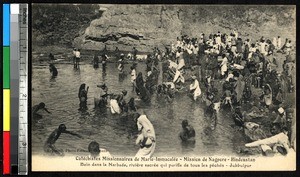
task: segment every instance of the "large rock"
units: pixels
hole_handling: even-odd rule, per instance
[[[256,40],[262,36],[272,38],[279,35],[283,36],[283,38],[288,37],[295,41],[295,6],[224,6],[190,5],[107,5],[100,5],[100,7],[104,7],[105,11],[101,18],[92,21],[89,27],[86,29],[84,34],[74,40],[74,45],[85,49],[102,50],[106,44],[108,49],[113,50],[118,47],[122,50],[131,50],[133,46],[137,47],[139,51],[149,52],[155,47],[163,48],[165,46],[169,46],[176,41],[176,37],[185,34],[195,37],[199,36],[202,31],[206,34],[215,33],[218,31],[230,33],[233,28],[236,28],[242,36],[252,38]]]
[[[295,6],[243,6],[189,5],[97,5],[90,4],[80,5],[57,5],[35,4],[32,8],[33,12],[32,17],[33,43],[41,46],[54,45],[60,45],[68,47],[77,47],[83,49],[98,50],[102,50],[106,44],[108,50],[113,50],[118,46],[120,50],[131,51],[134,45],[140,51],[149,52],[155,47],[163,48],[175,42],[177,37],[186,34],[193,37],[198,37],[202,31],[207,35],[211,33],[222,32],[230,33],[233,28],[237,28],[241,36],[255,40],[263,36],[271,39],[278,35],[282,36],[284,43],[284,38],[291,38],[295,43],[295,20],[296,10]]]

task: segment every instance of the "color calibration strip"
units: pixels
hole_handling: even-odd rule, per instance
[[[27,96],[28,92],[28,4],[3,4],[3,171],[2,169],[4,175],[26,175],[28,172],[28,126],[28,100]],[[12,107],[14,111],[10,111]]]
[[[11,167],[10,156],[10,4],[3,4],[3,174],[5,175],[10,174]]]

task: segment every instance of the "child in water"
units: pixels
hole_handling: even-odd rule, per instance
[[[110,153],[106,149],[100,148],[99,143],[95,142],[97,141],[93,141],[89,144],[88,148],[88,152],[89,151],[92,157],[96,157],[101,155],[102,156],[111,157]]]
[[[37,105],[33,106],[32,111],[32,116],[33,120],[37,121],[39,121],[37,120],[42,118],[42,115],[41,115],[37,113],[39,110],[43,110],[50,114],[52,113],[46,109],[48,108],[45,108],[45,103],[42,102]]]
[[[194,128],[190,125],[189,126],[188,120],[183,120],[182,123],[182,131],[181,131],[179,136],[182,141],[184,142],[191,141],[195,141],[195,132]]]
[[[55,147],[55,143],[58,139],[62,133],[71,134],[69,135],[77,136],[79,138],[83,139],[83,137],[75,133],[66,130],[66,126],[64,124],[60,124],[58,128],[53,131],[49,136],[47,140],[44,145],[44,151],[47,153],[55,154],[61,156],[65,155],[64,154],[61,150],[59,150]]]

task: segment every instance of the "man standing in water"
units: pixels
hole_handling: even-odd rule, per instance
[[[80,58],[80,51],[78,48],[75,53],[75,68],[79,68]]]
[[[71,132],[66,130],[66,126],[64,124],[60,124],[58,128],[53,131],[49,136],[47,140],[44,145],[44,151],[47,153],[55,154],[60,156],[64,156],[64,153],[60,150],[59,150],[55,147],[55,143],[58,139],[62,133],[71,134],[69,135],[77,136],[77,137],[82,139],[84,138],[76,133]]]
[[[106,108],[107,102],[108,92],[108,88],[105,83],[101,85],[98,85],[96,86],[100,88],[99,92],[100,93],[96,95],[94,101],[95,107]]]
[[[138,51],[134,46],[133,49],[133,60],[136,61],[137,57],[137,53]]]
[[[102,54],[102,68],[105,69],[106,69],[106,63],[108,58],[106,54]]]
[[[76,67],[76,53],[77,49],[75,47],[73,50],[73,63],[75,69]]]
[[[153,155],[155,148],[156,144],[156,140],[154,128],[152,124],[149,120],[146,115],[142,115],[138,113],[135,113],[134,115],[134,119],[137,124],[138,130],[139,131],[141,132],[138,136],[136,140],[136,144],[140,145],[140,148],[136,155],[136,157],[150,157]]]

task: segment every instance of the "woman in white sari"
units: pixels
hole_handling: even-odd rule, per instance
[[[200,95],[201,95],[201,91],[198,80],[197,81],[196,76],[192,76],[192,78],[194,81],[190,86],[190,91],[193,92],[193,98],[195,102]]]
[[[140,149],[139,150],[135,156],[138,157],[151,157],[153,154],[155,149],[156,143],[155,131],[153,126],[151,122],[149,120],[146,115],[140,115],[138,112],[133,119],[136,119],[138,129],[141,133],[138,136],[136,140],[136,144],[140,145]]]

